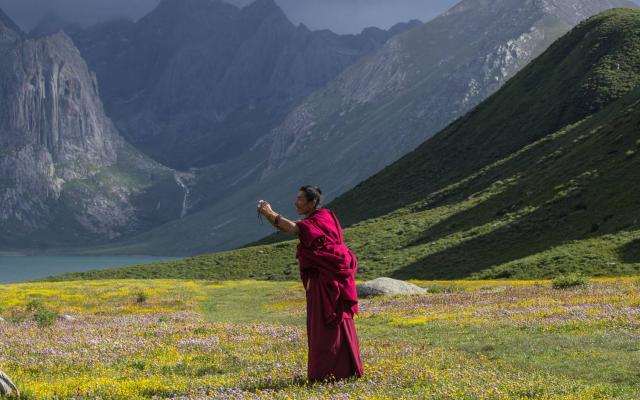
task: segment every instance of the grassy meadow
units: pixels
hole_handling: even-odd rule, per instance
[[[22,399],[193,399],[197,398],[332,399],[362,398],[381,399],[638,399],[640,388],[640,278],[596,278],[562,289],[545,280],[411,281],[430,290],[422,295],[361,299],[361,313],[355,318],[366,376],[360,379],[314,384],[306,383],[306,343],[304,289],[299,281],[110,280],[29,283],[0,285],[0,366],[20,388]]]

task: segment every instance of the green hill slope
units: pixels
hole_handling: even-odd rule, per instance
[[[345,230],[345,239],[360,258],[360,280],[382,275],[404,278],[438,279],[483,277],[542,278],[573,270],[593,275],[619,275],[640,273],[640,226],[638,217],[640,180],[640,90],[634,89],[640,82],[640,11],[612,10],[593,17],[567,34],[484,103],[403,158],[329,204],[345,224],[357,222]],[[177,277],[227,279],[246,277],[281,279],[296,279],[295,240],[138,267],[65,275],[54,279],[146,277]]]

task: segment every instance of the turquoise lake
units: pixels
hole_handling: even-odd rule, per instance
[[[47,276],[69,272],[78,272],[96,269],[139,264],[152,263],[158,261],[182,258],[177,257],[135,256],[0,256],[0,283],[12,283],[47,277]]]

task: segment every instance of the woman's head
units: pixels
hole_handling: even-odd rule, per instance
[[[300,188],[294,205],[295,205],[298,214],[307,214],[320,206],[321,198],[322,193],[319,187],[315,186],[307,185]]]

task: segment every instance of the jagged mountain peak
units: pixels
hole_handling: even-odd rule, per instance
[[[171,9],[173,10],[187,7],[200,6],[208,6],[220,4],[228,4],[221,0],[161,0],[158,4],[155,10]]]
[[[274,0],[254,0],[254,1],[245,7],[245,9],[254,9],[267,11],[280,10],[282,10]]]
[[[413,19],[406,22],[402,22],[394,24],[388,31],[391,35],[395,35],[415,28],[423,25],[423,22],[417,19]]]
[[[284,12],[274,0],[255,0],[254,2],[244,7],[242,10],[243,15],[251,19],[256,19],[272,17],[289,20],[288,19]]]
[[[72,53],[78,57],[78,62],[79,62],[86,67],[86,63],[82,58],[78,49],[75,45],[71,37],[63,30],[58,31],[45,37],[40,38],[40,42],[41,42],[56,46],[59,50],[63,50]]]

